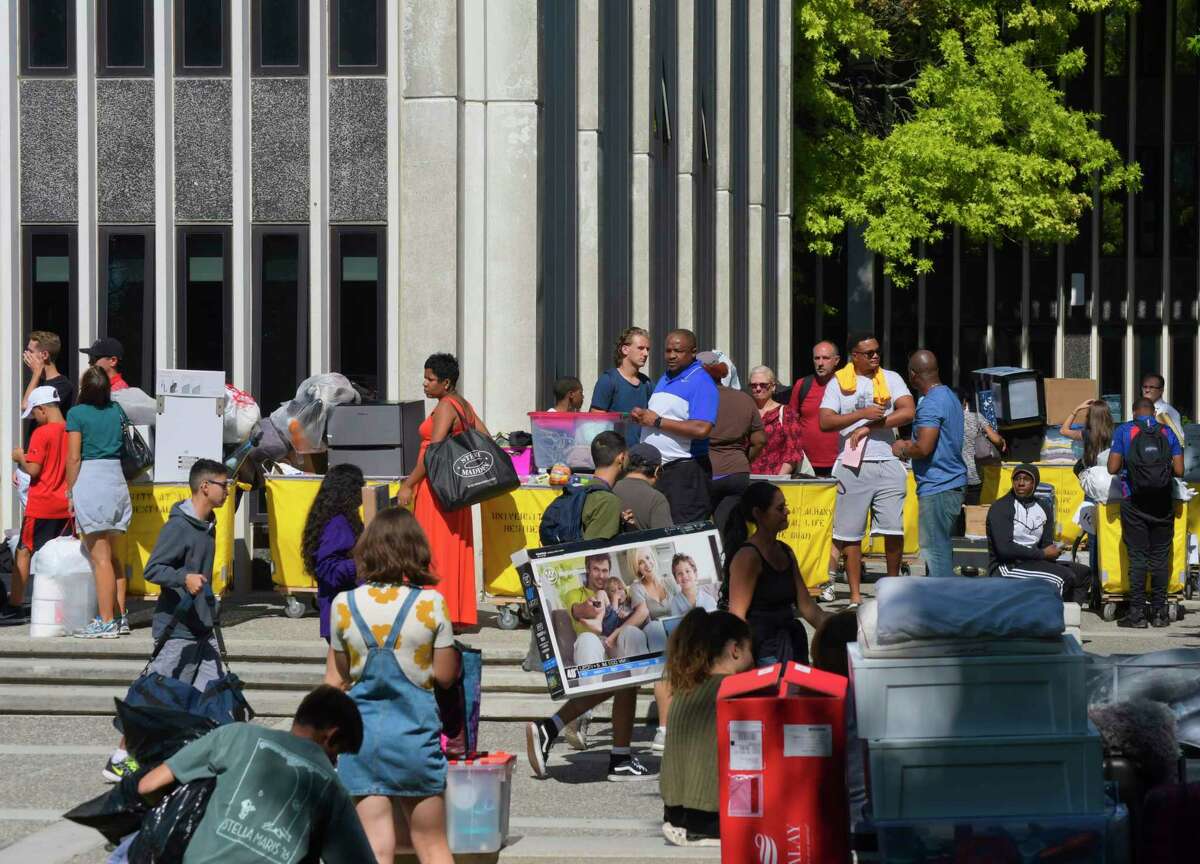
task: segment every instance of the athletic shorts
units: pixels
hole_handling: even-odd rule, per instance
[[[860,542],[864,537],[868,513],[870,513],[873,534],[904,536],[903,510],[907,487],[907,473],[899,460],[863,461],[857,469],[847,468],[840,463],[836,465],[832,477],[837,480],[837,497],[833,529],[833,539],[844,542]]]
[[[70,534],[72,520],[68,518],[60,519],[44,519],[27,515],[23,518],[19,546],[35,554],[48,542],[61,536],[66,536]]]

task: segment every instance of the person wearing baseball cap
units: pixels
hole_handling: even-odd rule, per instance
[[[117,367],[123,356],[123,346],[118,340],[112,337],[102,337],[93,342],[91,346],[80,351],[88,356],[90,365],[103,369],[110,379],[110,392],[117,392],[130,386],[123,378]]]
[[[61,411],[59,395],[54,386],[42,385],[30,392],[22,419],[33,418],[37,425],[32,434],[28,448],[14,448],[11,455],[14,464],[31,477],[16,556],[9,603],[0,613],[0,627],[27,623],[28,615],[24,603],[32,555],[48,542],[69,532],[71,523],[67,497],[66,466],[68,446],[65,421]]]
[[[1078,562],[1059,561],[1062,551],[1055,541],[1055,522],[1035,494],[1040,478],[1038,467],[1023,463],[1013,470],[1010,491],[992,504],[987,515],[986,528],[990,558],[989,575],[1011,578],[1040,580],[1054,585],[1065,601],[1086,605],[1091,581],[1090,567]]]
[[[640,442],[627,449],[626,458],[626,473],[613,487],[614,492],[621,500],[622,510],[632,510],[638,530],[649,530],[669,527],[673,524],[668,499],[654,487],[662,465],[661,454],[653,444]]]

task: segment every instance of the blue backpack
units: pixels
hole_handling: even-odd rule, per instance
[[[592,479],[587,485],[573,480],[563,490],[562,494],[551,503],[544,512],[539,529],[540,543],[545,546],[578,541],[583,539],[582,514],[587,497],[590,493],[598,491],[610,491],[608,485],[602,481]]]

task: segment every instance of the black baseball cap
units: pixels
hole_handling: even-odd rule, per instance
[[[114,357],[123,358],[123,346],[117,339],[110,337],[105,337],[96,340],[89,348],[81,348],[80,352],[88,355],[90,359],[94,360],[102,357]]]

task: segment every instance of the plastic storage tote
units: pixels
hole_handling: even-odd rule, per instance
[[[1027,815],[1007,818],[977,819],[937,819],[876,823],[882,860],[910,864],[939,864],[950,861],[1067,861],[1094,864],[1125,864],[1128,859],[1128,813],[1123,805],[1097,813],[1052,817]]]
[[[594,464],[591,457],[590,447],[594,438],[602,432],[613,430],[624,436],[627,424],[632,422],[626,415],[615,412],[529,412],[533,442],[533,460],[538,470],[547,472],[554,464],[565,464],[573,470],[594,470]]]
[[[1086,700],[1086,658],[1075,639],[1063,636],[1061,653],[917,658],[864,658],[857,642],[848,646],[859,738],[863,740],[1081,734],[1087,731]]]
[[[451,851],[457,854],[497,852],[503,847],[508,835],[511,792],[511,776],[516,756],[507,753],[498,752],[467,760],[449,760],[446,791],[447,811],[447,834]]]
[[[942,818],[967,819],[1016,816],[1038,813],[1048,816],[1095,813],[1105,809],[1101,740],[1093,728],[1085,735],[874,741],[868,742],[869,787],[874,816],[878,820],[904,820]]]

